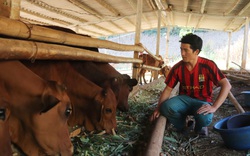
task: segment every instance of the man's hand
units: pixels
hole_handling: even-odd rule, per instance
[[[150,118],[151,123],[152,122],[157,119],[160,115],[160,113],[158,109],[156,109],[153,113]]]
[[[202,114],[206,115],[210,113],[214,113],[216,110],[216,108],[215,108],[209,104],[204,104],[206,105],[202,105],[197,111],[197,114]]]

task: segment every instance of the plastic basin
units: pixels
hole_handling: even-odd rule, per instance
[[[215,124],[213,128],[215,131],[219,132],[219,133],[223,140],[225,145],[229,148],[237,150],[246,150],[250,149],[250,126],[245,126],[237,128],[228,128],[227,125],[228,120],[234,116],[230,116],[223,119],[222,119]],[[248,113],[241,113],[250,115],[250,112],[246,112]],[[234,115],[236,116],[238,115]]]

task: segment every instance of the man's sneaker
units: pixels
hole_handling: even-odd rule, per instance
[[[202,127],[202,128],[199,132],[195,132],[199,135],[204,136],[208,136],[208,127]]]
[[[181,133],[184,135],[187,135],[193,132],[195,126],[195,122],[193,120],[189,120],[187,123],[186,127],[185,127]]]

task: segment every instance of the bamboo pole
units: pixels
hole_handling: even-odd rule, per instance
[[[158,71],[162,69],[157,67],[145,65],[140,65],[140,68],[152,70],[157,70]]]
[[[145,50],[139,45],[131,45],[119,44],[114,42],[87,37],[82,35],[69,33],[48,28],[41,26],[24,23],[20,21],[11,19],[1,16],[0,17],[0,34],[13,37],[32,40],[37,41],[47,42],[54,43],[58,43],[68,45],[87,47],[92,47],[103,48],[121,51],[137,51],[141,52]]]
[[[55,60],[53,59],[60,60],[81,60],[92,61],[103,62],[124,63],[142,63],[141,59],[128,58],[124,57],[118,57],[101,53],[96,52],[83,49],[70,47],[68,46],[52,44],[38,42],[30,41],[18,40],[12,39],[0,38],[0,58],[3,59],[29,59],[33,60],[40,59]]]

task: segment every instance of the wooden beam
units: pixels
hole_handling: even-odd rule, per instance
[[[121,16],[121,15],[117,10],[112,7],[110,7],[112,6],[103,0],[94,0],[97,2],[102,6],[111,12],[116,16]]]
[[[135,1],[130,0],[126,0],[129,4],[134,10],[135,11],[136,11],[138,7],[136,5],[134,2]],[[147,24],[149,24],[150,23],[146,17],[146,16],[143,15],[143,13],[141,13],[142,15],[141,16],[144,20],[146,23]],[[137,4],[138,6],[138,3]]]
[[[248,4],[244,6],[244,7],[238,14],[238,16],[242,15],[250,6],[250,2],[248,2]]]
[[[183,0],[183,12],[187,12],[187,11],[189,0]]]
[[[202,15],[196,25],[196,29],[200,27],[200,25],[203,20],[205,16],[206,15]]]
[[[200,12],[201,12],[202,15],[204,12],[205,7],[207,0],[202,0]]]
[[[75,0],[67,0],[72,3],[76,6],[84,10],[94,16],[101,19],[104,17],[99,13],[91,8],[85,3],[83,1]]]
[[[88,6],[87,4],[82,1],[76,0],[67,0],[72,3],[76,6],[84,10],[89,13],[89,14],[94,16],[100,19],[104,19],[103,15],[102,15]],[[110,5],[104,2],[105,1],[95,0],[104,7],[109,10],[113,10],[112,11],[113,14],[115,11],[115,15],[118,15],[117,11],[116,11],[110,7]],[[110,23],[119,29],[125,32],[126,32],[126,30],[122,28],[113,22],[111,21],[109,21]],[[102,29],[112,34],[114,34],[114,32],[105,28],[95,25],[98,29]]]
[[[146,1],[148,5],[152,10],[156,10],[156,7],[154,3],[153,4],[153,0],[146,0]]]
[[[236,0],[231,8],[229,8],[226,12],[225,10],[224,15],[227,15],[233,11],[231,10],[235,10],[233,9],[238,5],[241,0]]]
[[[241,16],[245,11],[246,10],[250,7],[250,2],[248,2],[248,4],[244,6],[244,8],[240,10],[237,14],[237,16]],[[236,16],[232,18],[227,24],[226,29],[225,27],[224,32],[233,22],[234,24],[235,19],[236,21]],[[238,3],[237,2],[237,4],[238,4]]]

